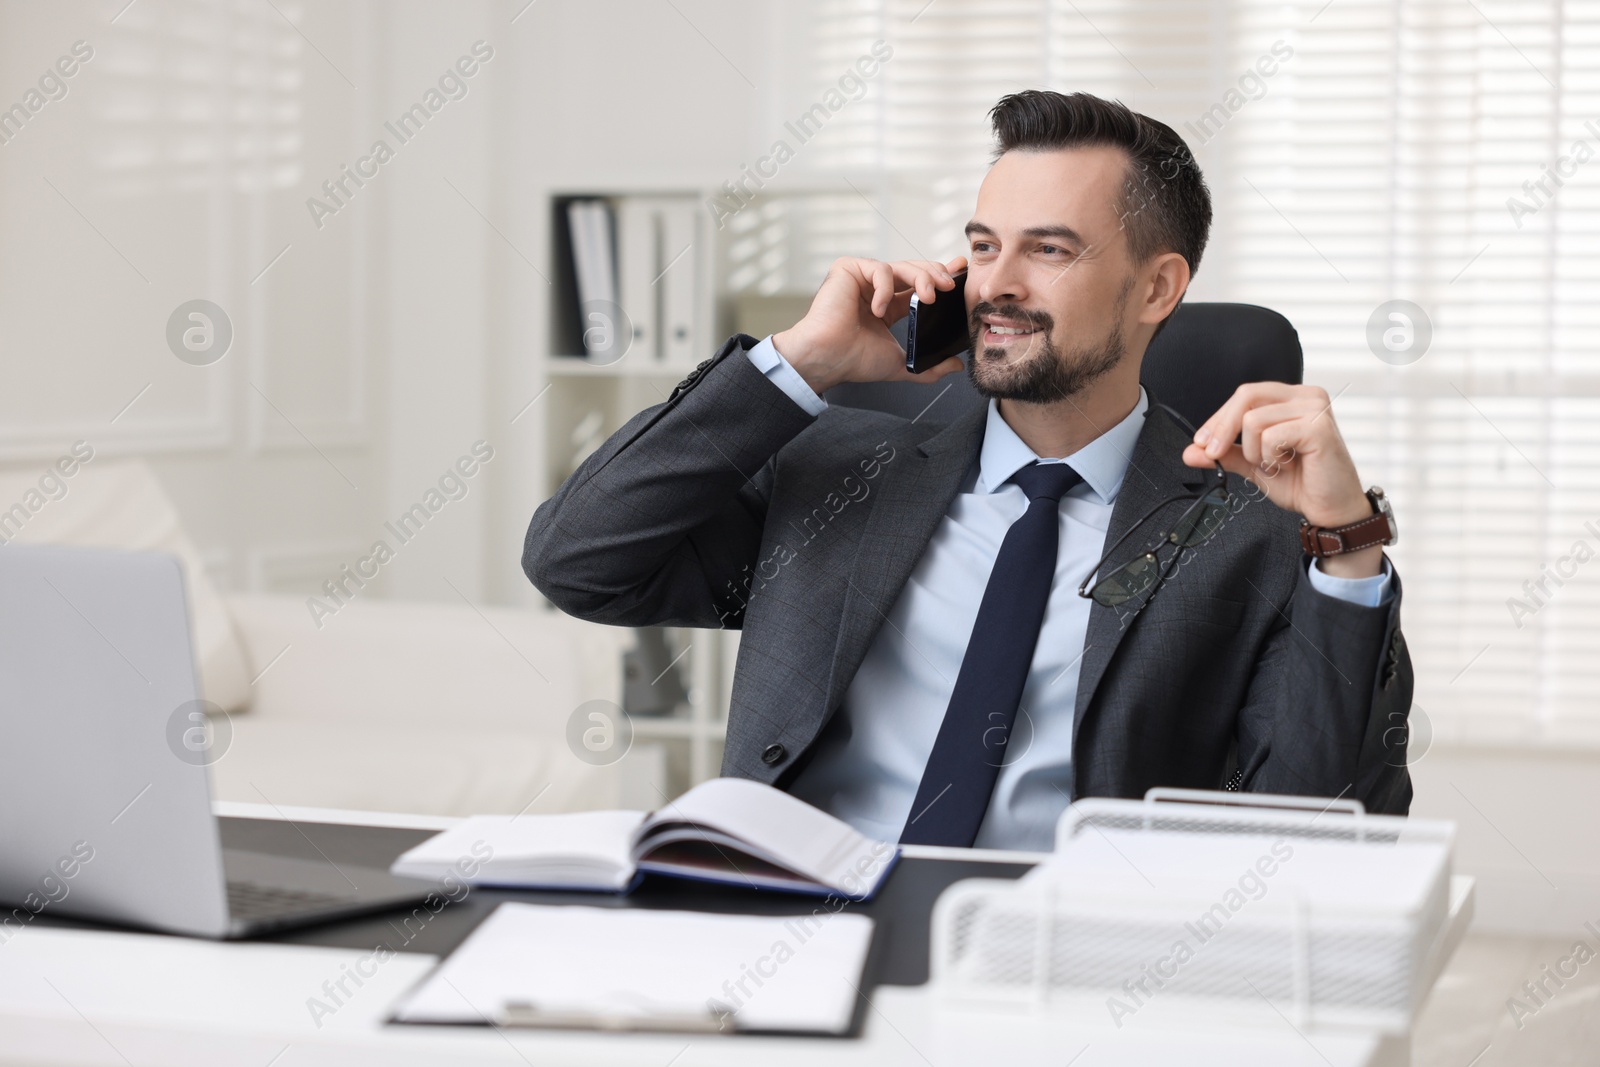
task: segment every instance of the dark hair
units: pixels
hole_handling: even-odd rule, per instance
[[[1212,212],[1207,185],[1184,140],[1165,124],[1135,112],[1119,102],[1106,100],[1086,93],[1064,94],[1052,91],[1030,90],[1003,96],[990,112],[997,143],[996,158],[1012,150],[1040,151],[1105,145],[1122,149],[1129,160],[1122,201],[1116,206],[1128,235],[1130,254],[1139,263],[1158,253],[1172,250],[1184,256],[1192,275],[1197,269],[1207,241]]]

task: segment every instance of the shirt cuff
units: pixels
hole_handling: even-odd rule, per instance
[[[751,363],[800,407],[810,415],[818,416],[830,406],[811,389],[802,377],[777,350],[769,335],[746,353]]]
[[[1318,592],[1355,605],[1374,608],[1384,606],[1392,598],[1391,568],[1386,556],[1382,561],[1382,572],[1378,575],[1358,579],[1338,577],[1326,574],[1321,568],[1321,560],[1314,560],[1309,570],[1309,577],[1312,587]]]

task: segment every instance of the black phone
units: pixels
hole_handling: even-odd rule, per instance
[[[921,373],[970,348],[971,340],[964,290],[967,272],[963,270],[953,275],[955,286],[949,291],[938,291],[935,301],[924,304],[914,293],[910,303],[906,347],[906,368],[913,373]]]

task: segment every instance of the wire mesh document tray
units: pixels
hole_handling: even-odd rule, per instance
[[[1366,814],[1357,802],[1154,789],[1143,801],[1088,799],[1073,804],[1058,823],[1055,854],[1021,881],[969,880],[954,884],[938,901],[932,918],[932,982],[946,1000],[1065,1014],[1123,1027],[1135,1019],[1202,1019],[1208,1022],[1348,1026],[1402,1033],[1414,1017],[1447,914],[1454,824]]]

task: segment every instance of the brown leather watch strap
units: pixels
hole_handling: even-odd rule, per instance
[[[1390,542],[1391,532],[1388,516],[1378,512],[1365,519],[1339,527],[1327,528],[1313,526],[1303,520],[1300,529],[1302,547],[1306,555],[1320,559],[1349,553]]]

